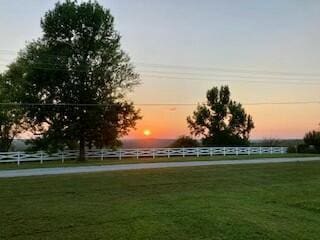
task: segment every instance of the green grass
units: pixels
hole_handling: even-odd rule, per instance
[[[320,162],[307,162],[305,163],[269,164],[261,165],[244,165],[186,168],[176,168],[85,174],[5,179],[0,179],[0,239],[31,240],[105,239],[110,240],[138,239],[167,240],[212,239],[257,240],[272,239],[276,240],[289,239],[320,239]]]
[[[87,166],[94,166],[105,165],[120,164],[143,163],[171,162],[199,161],[205,161],[232,160],[253,159],[266,158],[299,157],[311,157],[320,156],[319,154],[263,154],[259,155],[243,155],[237,156],[233,155],[225,156],[216,156],[208,157],[210,156],[196,157],[170,157],[172,158],[161,157],[153,159],[154,158],[142,158],[138,159],[134,158],[125,158],[121,160],[117,159],[106,159],[102,161],[95,159],[90,159],[85,162],[79,162],[75,160],[68,160],[63,163],[60,161],[44,161],[43,164],[36,162],[24,162],[19,166],[15,163],[0,164],[0,170],[19,169],[39,168],[62,167]]]

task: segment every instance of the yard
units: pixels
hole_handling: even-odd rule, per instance
[[[236,239],[320,239],[320,162],[309,162],[307,163],[294,163],[238,166],[230,166],[162,169],[86,174],[39,177],[0,179],[0,239],[82,239],[175,239]]]

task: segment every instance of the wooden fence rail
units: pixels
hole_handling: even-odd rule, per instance
[[[120,160],[123,158],[137,158],[150,157],[154,158],[159,157],[167,157],[167,158],[179,156],[183,157],[192,156],[201,157],[199,156],[230,155],[242,155],[265,154],[283,154],[287,152],[287,147],[204,147],[200,148],[157,148],[149,149],[151,148],[129,149],[124,149],[114,150],[108,149],[86,150],[86,158],[93,159],[99,159],[103,160],[105,159],[116,158]],[[45,161],[59,160],[63,162],[69,159],[77,159],[80,153],[76,150],[70,150],[66,151],[49,154],[45,152],[41,151],[33,153],[21,152],[0,152],[0,163],[16,163],[19,165],[23,162],[38,162],[42,163]]]

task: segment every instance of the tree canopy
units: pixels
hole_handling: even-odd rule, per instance
[[[202,138],[203,145],[208,146],[212,146],[249,145],[249,135],[254,126],[252,116],[247,114],[241,104],[231,99],[229,87],[227,86],[223,86],[219,90],[216,86],[207,91],[207,102],[204,104],[199,104],[193,114],[187,118],[188,127],[194,136],[201,136]]]
[[[14,81],[19,80],[18,85],[24,89],[23,93],[17,98],[20,103],[34,103],[23,107],[28,130],[41,137],[32,141],[34,148],[45,148],[53,150],[61,149],[67,146],[80,148],[80,158],[84,160],[84,152],[86,147],[93,147],[114,146],[119,144],[119,137],[126,135],[131,128],[135,127],[136,121],[141,118],[133,104],[125,99],[126,93],[139,83],[139,77],[136,73],[128,55],[121,49],[119,33],[114,29],[114,19],[109,10],[104,8],[96,2],[88,2],[78,3],[74,1],[67,1],[63,3],[57,3],[54,9],[47,12],[41,22],[43,33],[42,37],[28,44],[24,50],[20,52],[15,64],[23,70],[19,76]]]
[[[11,85],[14,81],[11,79],[14,79],[19,71],[13,63],[10,67],[11,71],[4,74],[0,74],[0,104],[1,102],[0,109],[0,151],[9,151],[13,140],[20,133],[24,130],[22,129],[23,123],[23,113],[22,109],[18,106],[13,106],[9,104],[16,99],[17,93],[21,90],[19,87],[15,87]]]
[[[316,130],[312,131],[311,131],[305,134],[304,139],[304,141],[306,145],[314,147],[316,150],[316,151],[320,153],[320,131],[314,131]]]

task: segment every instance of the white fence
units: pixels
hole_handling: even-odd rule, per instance
[[[132,158],[153,157],[151,158],[160,157],[166,157],[168,158],[178,156],[182,157],[193,156],[200,157],[198,156],[231,155],[242,155],[265,154],[283,154],[287,152],[287,147],[205,147],[201,148],[170,148],[138,149],[125,149],[113,150],[109,149],[93,150],[86,150],[86,158],[93,159],[102,159],[100,160],[115,158],[120,160],[123,158]],[[42,163],[45,161],[59,160],[63,162],[67,159],[77,159],[79,155],[79,150],[70,150],[67,151],[50,154],[40,151],[35,153],[17,152],[0,152],[0,163],[16,163],[19,165],[23,162],[38,162]]]

